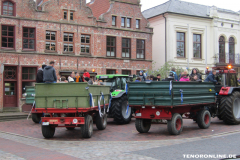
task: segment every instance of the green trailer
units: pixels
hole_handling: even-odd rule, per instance
[[[203,82],[183,82],[164,81],[160,82],[135,82],[129,83],[128,88],[128,102],[130,107],[136,109],[136,117],[135,125],[137,130],[141,133],[145,133],[149,131],[151,124],[152,119],[161,119],[168,120],[168,130],[170,134],[177,135],[181,133],[183,128],[183,118],[193,119],[197,122],[199,127],[205,129],[209,127],[211,122],[211,118],[216,111],[215,91],[215,87],[213,83]]]
[[[98,129],[101,130],[105,129],[107,124],[107,117],[106,112],[109,100],[109,92],[110,88],[107,86],[89,85],[86,83],[54,83],[50,84],[42,83],[37,83],[35,86],[35,106],[33,114],[44,114],[44,117],[41,118],[42,129],[42,133],[45,138],[52,138],[54,135],[56,127],[65,127],[69,130],[72,130],[76,127],[81,127],[82,137],[86,138],[90,138],[92,136],[93,128],[93,121],[95,121]]]

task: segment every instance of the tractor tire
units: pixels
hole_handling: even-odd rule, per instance
[[[221,103],[219,109],[219,113],[221,118],[223,119],[224,123],[232,125],[240,124],[240,92],[234,92],[233,94],[226,97],[224,97],[221,99]]]
[[[113,114],[114,120],[115,121],[120,124],[126,124],[130,123],[132,115],[132,111],[131,107],[129,107],[128,112],[127,114],[126,114],[128,102],[128,100],[126,95],[123,95],[121,98],[117,99],[116,99],[112,102],[111,111],[112,116]]]
[[[42,114],[40,113],[41,114],[37,113],[32,113],[32,120],[34,123],[38,123],[42,120],[41,119]]]
[[[74,130],[76,128],[74,127],[66,127],[67,130]]]
[[[46,138],[52,138],[54,136],[55,132],[55,127],[48,126],[44,126],[42,125],[41,129],[42,127],[42,135]]]
[[[93,133],[93,121],[92,116],[88,115],[86,115],[85,118],[85,124],[81,126],[81,133],[83,138],[91,138],[91,137]]]
[[[96,119],[95,123],[96,121],[96,126],[98,129],[99,130],[104,130],[106,128],[107,124],[107,114],[102,115],[102,117],[100,117],[99,111],[96,116]]]
[[[150,130],[151,124],[151,119],[139,119],[137,118],[135,122],[135,126],[138,132],[141,133],[146,133]]]
[[[177,113],[175,113],[174,115],[173,113],[172,120],[169,120],[167,124],[168,132],[172,135],[178,135],[182,132],[183,128],[183,120],[181,115]]]
[[[209,127],[211,123],[211,115],[209,111],[207,110],[202,110],[198,113],[197,117],[197,121],[199,128],[204,129],[210,128]]]

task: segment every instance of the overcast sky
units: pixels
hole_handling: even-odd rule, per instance
[[[232,10],[237,12],[238,11],[240,10],[240,0],[182,0],[188,2],[196,3],[204,5],[212,6],[214,5],[219,8],[228,9]],[[151,8],[155,6],[159,5],[168,1],[169,0],[141,0],[142,7],[142,11],[147,10],[145,9]],[[87,0],[87,2],[89,1],[91,0]]]

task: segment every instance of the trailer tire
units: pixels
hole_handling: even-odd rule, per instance
[[[224,122],[224,123],[232,125],[240,124],[240,92],[235,92],[231,95],[226,97],[223,97],[221,100],[220,111],[220,115]]]
[[[133,108],[129,107],[128,114],[126,114],[126,112],[128,101],[127,95],[124,95],[120,98],[116,99],[112,102],[111,111],[112,114],[114,118],[114,122],[115,121],[120,124],[126,124],[130,123],[132,115],[132,109]]]
[[[174,115],[173,113],[172,120],[169,120],[167,124],[168,132],[172,135],[178,135],[182,132],[183,128],[183,120],[181,115],[177,113],[175,113]]]
[[[150,130],[151,124],[151,119],[141,119],[137,118],[135,122],[135,126],[136,128],[139,133],[146,133]]]
[[[66,127],[67,130],[74,130],[76,128],[74,127]]]
[[[197,117],[197,121],[199,128],[204,129],[210,128],[209,127],[211,123],[211,115],[209,111],[207,110],[202,110],[198,113]]]
[[[42,120],[41,119],[42,114],[40,113],[41,114],[37,113],[32,113],[32,120],[34,123],[38,123]]]
[[[96,119],[95,123],[96,121],[96,126],[98,129],[99,130],[104,130],[106,128],[107,124],[107,114],[102,115],[102,117],[100,117],[99,111],[96,116]]]
[[[46,126],[41,125],[43,126],[41,126],[42,130],[42,135],[46,138],[52,138],[54,136],[55,132],[55,127],[51,127],[50,125]]]
[[[85,118],[85,124],[81,126],[81,133],[83,138],[91,138],[91,137],[93,133],[93,121],[92,116],[88,115],[86,115]]]

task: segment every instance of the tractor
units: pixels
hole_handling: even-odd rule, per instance
[[[131,120],[132,114],[132,110],[129,106],[128,108],[128,101],[126,88],[127,86],[127,82],[129,82],[131,78],[131,76],[127,75],[111,74],[107,74],[109,75],[97,75],[96,78],[100,80],[100,85],[103,85],[110,86],[111,98],[110,102],[111,104],[109,110],[108,117],[113,118],[114,118],[114,121],[120,124],[128,124]]]
[[[218,82],[215,86],[218,110],[217,115],[219,119],[224,121],[224,123],[229,124],[240,124],[240,88],[238,85],[237,77],[237,73],[234,69],[233,70],[231,65],[227,65],[229,66],[225,66],[213,67],[213,70],[216,70],[217,74],[216,75],[216,79]],[[208,69],[206,73],[209,73]]]

